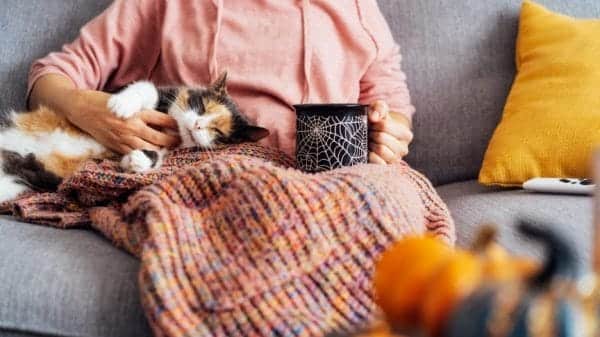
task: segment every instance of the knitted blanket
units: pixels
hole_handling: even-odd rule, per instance
[[[193,149],[178,150],[169,156],[161,170],[143,175],[134,175],[120,172],[115,162],[90,162],[61,186],[59,193],[28,195],[2,207],[23,220],[64,228],[90,226],[101,232],[115,244],[140,258],[139,286],[145,312],[156,336],[182,337],[187,336],[322,336],[331,331],[348,331],[370,322],[376,313],[371,286],[371,278],[375,259],[385,248],[404,235],[431,232],[451,244],[454,240],[454,228],[446,208],[427,180],[404,163],[392,165],[363,165],[312,175],[294,169],[293,161],[278,152],[253,145],[241,145],[205,152]]]

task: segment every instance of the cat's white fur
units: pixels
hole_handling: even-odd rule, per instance
[[[195,111],[187,110],[183,111],[175,107],[168,113],[176,120],[179,127],[179,132],[182,142],[181,146],[188,147],[199,145],[206,148],[210,148],[214,143],[215,137],[206,129],[215,117],[207,116],[199,116]]]
[[[119,118],[126,119],[133,117],[137,113],[143,110],[155,109],[159,101],[159,94],[155,85],[150,82],[144,81],[140,81],[130,85],[123,90],[111,96],[107,104],[108,108]],[[151,169],[153,165],[152,160],[145,155],[141,150],[134,150],[123,157],[120,164],[123,169],[138,173],[142,173]],[[162,150],[159,154],[159,161],[162,161]]]
[[[1,185],[0,194],[0,202],[5,202],[14,199],[23,193],[28,191],[30,189],[24,185],[17,182],[17,178],[11,175],[0,175],[0,187]]]
[[[149,170],[153,167],[153,163],[151,159],[147,157],[143,151],[139,150],[134,150],[128,154],[123,157],[119,165],[123,168],[133,172],[145,172]],[[160,162],[162,162],[162,158],[159,158]],[[157,163],[157,166],[160,166],[160,163]]]
[[[123,90],[111,96],[111,97],[108,101],[108,108],[117,116],[123,119],[127,119],[132,117],[137,113],[143,110],[155,109],[159,99],[159,94],[155,85],[150,82],[144,81],[140,81],[132,84]]]

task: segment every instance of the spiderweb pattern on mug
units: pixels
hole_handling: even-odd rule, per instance
[[[367,162],[368,152],[368,133],[366,116],[317,116],[303,116],[298,119],[297,130],[298,134],[297,155],[298,164],[307,171],[316,172],[330,169],[336,167],[349,166]]]

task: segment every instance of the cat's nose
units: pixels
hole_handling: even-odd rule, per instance
[[[197,129],[203,129],[208,127],[209,125],[209,121],[203,118],[197,118],[194,124],[194,128]]]

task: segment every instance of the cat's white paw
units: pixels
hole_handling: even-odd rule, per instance
[[[132,84],[120,92],[111,96],[107,104],[108,108],[118,117],[124,119],[130,118],[140,111],[150,109],[154,109],[158,103],[159,97],[157,89],[152,83],[143,81]]]
[[[126,95],[120,94],[112,95],[108,102],[108,108],[118,117],[123,119],[127,119],[132,117],[138,112],[142,110],[141,105],[138,101],[136,97],[129,97]]]
[[[120,164],[121,168],[129,172],[139,173],[143,173],[148,171],[153,168],[154,163],[143,151],[139,150],[134,150],[128,154],[123,157]]]

